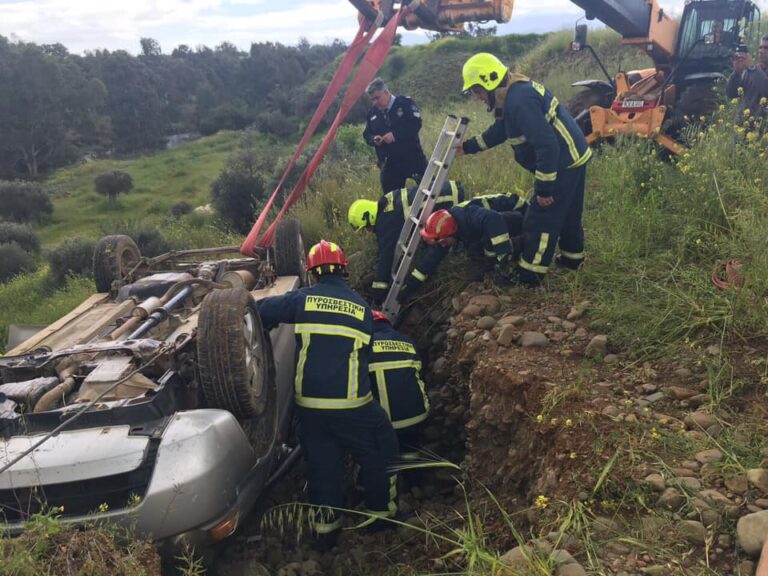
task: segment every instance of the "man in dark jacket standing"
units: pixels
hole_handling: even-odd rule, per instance
[[[479,53],[468,59],[463,68],[463,90],[473,94],[485,103],[494,114],[495,122],[482,134],[465,141],[456,153],[473,154],[489,149],[509,140],[513,147],[516,161],[535,176],[534,192],[523,227],[523,251],[518,261],[517,280],[528,285],[536,285],[542,282],[559,244],[558,263],[569,268],[578,268],[584,260],[584,237],[582,223],[586,167],[592,153],[581,130],[568,112],[544,86],[522,75],[511,73],[499,59],[488,53]]]
[[[749,109],[751,116],[757,118],[764,117],[768,107],[765,101],[768,97],[768,34],[761,37],[759,48],[759,62],[755,65],[751,54],[747,52],[735,52],[733,59],[733,71],[726,84],[726,93],[729,98],[741,98],[735,116],[735,122],[740,125],[745,121],[744,112]]]
[[[380,179],[383,192],[404,188],[408,177],[419,183],[426,169],[427,162],[419,138],[422,122],[420,110],[413,100],[406,96],[394,96],[380,77],[376,78],[368,86],[366,91],[372,105],[367,114],[366,126],[363,135],[367,144],[376,148],[377,164],[380,169]]]
[[[365,491],[365,502],[369,518],[364,524],[386,522],[376,519],[393,517],[396,513],[396,477],[391,470],[397,460],[398,448],[397,438],[384,410],[373,399],[368,367],[373,329],[372,313],[365,301],[347,285],[345,278],[347,262],[343,252],[336,244],[324,240],[311,248],[307,257],[307,270],[311,272],[316,282],[314,286],[278,296],[265,298],[258,302],[258,309],[265,329],[271,329],[282,323],[294,324],[297,343],[297,362],[295,382],[295,399],[300,427],[300,440],[307,465],[309,497],[314,513],[313,529],[317,535],[320,548],[327,549],[334,545],[342,526],[337,510],[344,507],[345,455],[350,454],[360,467],[360,481]]]

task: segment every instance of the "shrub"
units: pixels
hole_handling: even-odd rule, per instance
[[[58,246],[49,251],[47,255],[52,280],[57,284],[64,284],[69,276],[73,275],[87,277],[92,277],[93,257],[95,242],[91,239],[80,237],[75,237],[66,240]]]
[[[11,242],[15,242],[25,251],[36,254],[40,251],[40,243],[38,238],[34,231],[27,225],[10,222],[0,222],[0,244],[6,244]]]
[[[133,181],[130,175],[122,171],[116,170],[114,171],[106,172],[98,175],[94,180],[94,186],[97,193],[107,196],[110,204],[114,205],[119,194],[128,192],[133,189]]]
[[[34,257],[15,242],[12,242],[4,244],[0,244],[0,282],[5,282],[22,273],[33,271],[36,267],[36,263]]]
[[[173,205],[170,210],[171,216],[175,217],[179,217],[189,213],[192,211],[192,206],[188,203],[183,201]]]
[[[46,189],[38,183],[12,182],[0,182],[0,217],[20,223],[35,220],[39,221],[44,214],[53,214],[53,205]]]
[[[256,170],[258,163],[258,159],[255,153],[249,150],[231,157],[228,164],[211,185],[212,203],[217,212],[238,232],[247,233],[250,229],[257,207],[265,192],[264,179]]]
[[[167,252],[171,250],[171,246],[158,228],[150,227],[145,223],[138,221],[124,221],[116,224],[109,228],[102,228],[104,235],[122,234],[129,236],[133,239],[140,250],[142,256],[153,257]]]

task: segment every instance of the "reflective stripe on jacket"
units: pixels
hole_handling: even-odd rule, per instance
[[[374,332],[372,342],[372,354],[369,369],[374,382],[373,393],[387,414],[395,429],[403,429],[424,421],[428,416],[429,404],[424,383],[420,376],[421,363],[413,341],[395,330],[386,321],[376,321],[374,325]]]
[[[295,399],[298,406],[319,409],[348,409],[365,405],[372,400],[368,366],[373,323],[370,308],[364,300],[350,288],[340,275],[322,276],[317,285],[280,296],[265,298],[257,303],[264,326],[268,330],[282,323],[294,324],[297,342],[297,359],[295,383]]]

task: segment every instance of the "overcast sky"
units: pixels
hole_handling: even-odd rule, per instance
[[[337,38],[350,43],[357,28],[355,8],[346,0],[24,0],[0,0],[0,34],[12,39],[41,43],[62,43],[75,53],[90,49],[103,48],[111,50],[124,49],[132,53],[138,52],[140,37],[151,37],[157,40],[166,54],[179,44],[215,46],[226,40],[247,51],[252,42],[269,41],[294,44],[303,36],[313,43],[327,43]],[[499,28],[499,33],[539,32],[569,28],[583,12],[568,0],[516,0],[511,22]],[[410,44],[426,40],[424,32],[404,32],[404,43]],[[683,0],[668,0],[663,3],[668,12],[673,12],[682,6]]]

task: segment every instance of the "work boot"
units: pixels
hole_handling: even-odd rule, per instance
[[[576,270],[580,268],[584,263],[584,259],[580,259],[576,260],[566,257],[561,254],[558,254],[555,259],[556,266],[572,270]]]

